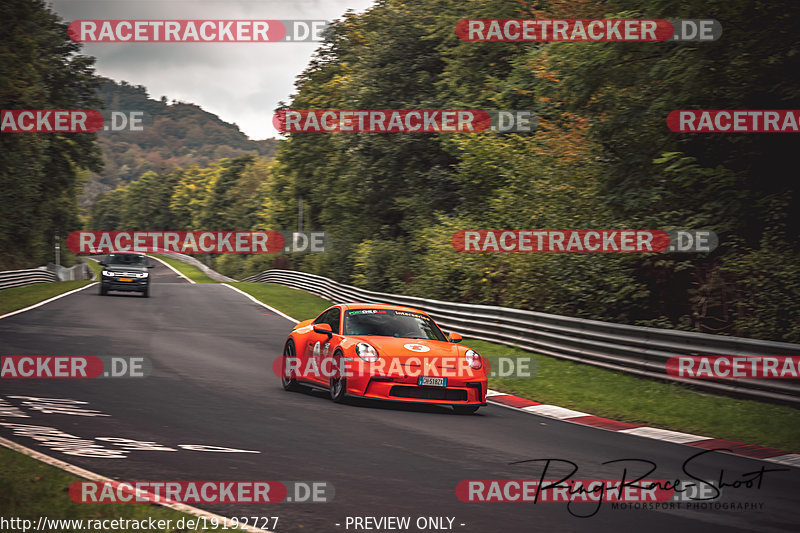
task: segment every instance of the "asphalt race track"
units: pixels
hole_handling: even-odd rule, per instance
[[[464,479],[539,479],[543,463],[508,464],[517,461],[548,458],[572,461],[580,468],[574,479],[620,479],[622,465],[600,463],[617,459],[648,459],[658,466],[649,479],[687,479],[681,468],[699,449],[557,421],[490,404],[473,416],[458,416],[446,408],[365,402],[336,405],[319,392],[291,393],[283,391],[270,366],[280,352],[291,323],[227,287],[213,284],[190,285],[160,264],[154,270],[150,299],[135,293],[116,293],[102,298],[96,285],[38,308],[0,320],[0,355],[59,355],[146,356],[153,364],[150,377],[125,379],[2,379],[0,396],[30,418],[0,417],[0,423],[47,426],[119,451],[118,459],[67,455],[0,425],[0,436],[75,465],[119,480],[238,480],[329,481],[336,489],[331,503],[302,503],[215,505],[199,507],[228,516],[279,516],[277,532],[345,532],[346,517],[410,516],[412,525],[418,517],[451,517],[454,531],[473,532],[593,531],[704,532],[797,531],[800,469],[719,453],[708,454],[692,462],[693,471],[704,479],[734,481],[762,467],[788,469],[764,474],[760,488],[725,488],[722,501],[764,505],[758,510],[630,510],[614,509],[605,502],[593,517],[579,518],[572,514],[591,514],[597,504],[534,503],[463,503],[456,498],[455,486]],[[76,409],[110,416],[42,413],[15,396],[77,400]],[[173,450],[127,450],[107,437],[153,442]],[[180,445],[205,445],[240,450],[232,452],[186,449]],[[566,467],[551,466],[548,478],[566,472]]]

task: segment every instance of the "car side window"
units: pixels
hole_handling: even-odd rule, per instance
[[[339,334],[340,330],[339,323],[341,314],[341,310],[338,308],[331,308],[319,316],[314,322],[314,324],[326,323],[330,325],[333,333]]]
[[[321,314],[318,318],[314,320],[313,324],[327,323],[327,318],[329,315],[331,311],[331,309],[329,309]]]
[[[338,334],[340,333],[340,322],[341,310],[338,308],[333,308],[326,313],[327,317],[324,321],[330,325],[333,333]]]

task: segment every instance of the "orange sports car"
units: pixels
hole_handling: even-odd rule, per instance
[[[434,321],[424,312],[411,308],[393,305],[348,303],[331,306],[316,318],[297,323],[287,338],[282,357],[276,360],[275,370],[286,390],[298,390],[304,385],[326,389],[335,402],[343,402],[348,396],[397,401],[451,405],[457,414],[472,414],[485,404],[487,388],[487,370],[481,355],[460,343],[462,336],[451,331],[447,337]]]

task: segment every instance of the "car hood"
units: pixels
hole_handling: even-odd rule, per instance
[[[146,266],[138,265],[118,265],[107,265],[102,268],[107,271],[116,272],[134,272],[136,273],[147,272],[148,270]]]
[[[403,359],[414,358],[418,359],[425,358],[458,357],[460,345],[450,342],[427,339],[418,339],[372,336],[355,336],[354,339],[362,340],[374,346],[380,353],[384,357],[391,357]]]

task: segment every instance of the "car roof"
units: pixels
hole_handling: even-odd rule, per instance
[[[410,307],[390,304],[357,303],[344,303],[339,305],[343,310],[364,309],[385,309],[409,311],[421,314],[428,315],[427,313],[418,309]]]

